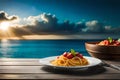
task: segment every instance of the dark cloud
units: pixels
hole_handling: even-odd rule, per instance
[[[82,28],[85,28],[85,24],[81,22],[75,23],[70,22],[69,20],[65,20],[64,22],[60,23],[58,23],[58,18],[54,15],[43,13],[43,14],[36,16],[29,17],[29,21],[27,18],[26,20],[26,24],[22,25],[22,27],[18,27],[19,25],[15,27],[11,27],[11,30],[18,36],[26,35],[35,34],[74,34],[79,32],[82,31]],[[31,23],[33,24],[27,24],[27,20],[28,21]]]
[[[104,32],[105,30],[105,29],[104,25],[96,20],[94,20],[86,22],[85,26],[86,24],[86,28],[83,29],[84,32],[91,32],[95,33]]]
[[[120,27],[113,27],[115,28],[111,27],[108,27],[105,31],[106,33],[119,34],[120,34]]]
[[[17,18],[17,16],[8,16],[8,14],[3,11],[0,11],[0,22],[5,21],[10,21],[18,19]]]
[[[87,28],[83,28],[82,31],[86,33],[95,33],[98,34],[96,33],[101,34],[120,34],[120,27],[113,27],[109,25],[109,26],[102,23],[96,20],[92,20],[90,21],[89,21],[85,23],[86,27]]]

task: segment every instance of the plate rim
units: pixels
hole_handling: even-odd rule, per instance
[[[43,65],[43,66],[47,66],[57,68],[65,68],[76,69],[87,68],[91,67],[96,66],[102,63],[102,60],[99,59],[94,57],[88,56],[82,56],[88,59],[91,59],[89,58],[94,59],[100,61],[98,63],[93,65],[88,65],[90,64],[83,66],[66,66],[68,67],[64,66],[56,66],[51,64],[50,61],[54,60],[56,57],[59,57],[57,56],[51,56],[49,57],[41,58],[39,61],[39,63]],[[48,58],[52,58],[54,59],[50,60],[49,61],[49,64],[41,63],[41,61],[45,62],[42,60],[48,59]]]

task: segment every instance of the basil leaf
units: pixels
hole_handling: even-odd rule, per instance
[[[113,39],[110,37],[108,37],[109,42],[110,42],[111,44]]]
[[[118,42],[120,42],[120,38],[119,37]]]
[[[71,49],[70,51],[73,55],[74,57],[76,54],[76,53],[74,49]]]

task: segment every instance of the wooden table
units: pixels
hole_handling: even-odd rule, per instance
[[[67,70],[68,71],[63,70],[55,69],[48,67],[44,67],[39,63],[39,59],[13,59],[3,58],[1,59],[0,60],[0,79],[52,79],[67,80],[65,79],[69,80],[74,79],[74,80],[81,79],[120,79],[120,71],[115,70],[111,68],[107,67],[96,66],[87,70],[83,71],[72,71],[74,72]],[[117,65],[119,65],[120,63],[120,61],[107,61],[105,62],[111,63]]]

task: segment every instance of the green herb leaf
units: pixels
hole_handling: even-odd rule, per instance
[[[118,42],[120,42],[120,38],[118,38]]]
[[[76,53],[74,49],[71,49],[70,51],[73,55],[74,57],[76,54]]]
[[[113,39],[110,37],[108,37],[109,42],[112,43]]]

